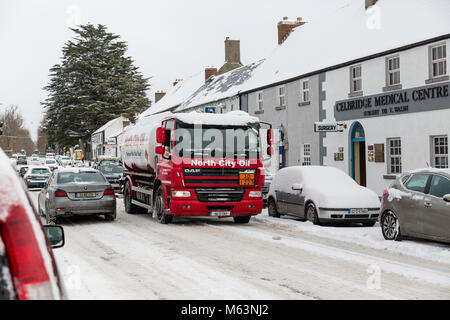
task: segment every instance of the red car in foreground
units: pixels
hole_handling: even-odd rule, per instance
[[[0,300],[18,299],[22,300],[43,299],[47,300],[56,299],[65,299],[65,295],[63,286],[51,248],[56,248],[64,245],[64,234],[61,226],[42,226],[42,225],[30,200],[25,186],[11,165],[10,161],[0,148]]]

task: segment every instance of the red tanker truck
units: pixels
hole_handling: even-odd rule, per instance
[[[264,185],[264,169],[260,133],[265,132],[266,157],[272,155],[272,130],[269,123],[267,129],[262,129],[258,118],[249,116],[245,111],[234,111],[224,114],[198,113],[173,113],[167,112],[141,118],[132,126],[126,128],[121,148],[122,160],[125,170],[119,182],[123,190],[125,211],[130,214],[150,211],[159,222],[165,224],[170,223],[174,216],[199,216],[232,217],[236,223],[248,223],[252,215],[260,214],[263,206],[261,189]]]

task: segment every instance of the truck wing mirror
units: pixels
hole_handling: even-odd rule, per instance
[[[163,127],[158,127],[156,131],[156,142],[164,145],[166,141],[166,135],[165,128]]]
[[[273,141],[273,128],[272,130],[271,128],[267,130],[267,143],[269,146],[272,145]]]
[[[165,151],[165,147],[163,145],[159,145],[155,147],[155,153],[160,155],[164,155]]]

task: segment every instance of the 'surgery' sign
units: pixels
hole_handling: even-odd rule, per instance
[[[432,85],[404,90],[395,91],[376,95],[361,97],[354,99],[345,100],[336,102],[334,110],[335,121],[359,119],[363,118],[393,115],[400,114],[427,111],[450,108],[449,86],[449,82],[446,83],[437,85]]]

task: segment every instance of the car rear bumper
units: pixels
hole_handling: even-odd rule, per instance
[[[43,188],[46,181],[46,180],[44,181],[26,181],[26,184],[28,188]]]
[[[58,216],[71,215],[87,215],[111,213],[115,212],[116,208],[116,203],[115,196],[107,199],[87,200],[79,200],[75,201],[67,198],[55,200],[55,206],[50,215]]]

